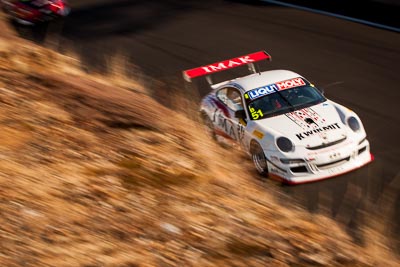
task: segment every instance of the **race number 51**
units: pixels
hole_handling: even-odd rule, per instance
[[[263,113],[262,113],[261,109],[257,110],[257,112],[254,108],[250,108],[250,110],[251,116],[253,120],[257,120],[261,117],[263,117]]]

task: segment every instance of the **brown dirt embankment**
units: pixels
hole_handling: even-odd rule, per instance
[[[138,83],[119,77],[96,77],[85,74],[80,70],[78,61],[55,53],[14,37],[12,31],[4,30],[0,39],[0,266],[234,266],[394,266],[394,261],[387,255],[375,253],[354,245],[346,234],[332,221],[322,216],[308,214],[299,209],[290,209],[276,204],[246,171],[249,163],[242,155],[226,156],[228,151],[218,147],[205,137],[200,126],[181,115],[160,105],[146,94],[146,90]]]

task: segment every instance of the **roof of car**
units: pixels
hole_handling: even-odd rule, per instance
[[[222,85],[232,85],[236,87],[240,87],[244,89],[245,92],[260,87],[276,83],[282,81],[299,77],[305,78],[300,75],[292,71],[286,70],[271,70],[269,71],[265,71],[260,73],[252,74],[242,77],[229,81],[218,84],[218,88]]]

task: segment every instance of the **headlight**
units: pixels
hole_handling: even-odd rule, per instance
[[[277,140],[277,145],[280,150],[284,152],[288,152],[292,151],[294,147],[292,143],[288,138],[284,137],[279,137]]]
[[[354,117],[352,116],[348,118],[347,121],[348,126],[355,132],[357,132],[361,129],[360,125],[359,121]]]

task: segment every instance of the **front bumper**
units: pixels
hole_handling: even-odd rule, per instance
[[[315,151],[311,151],[304,148],[298,152],[298,155],[302,155],[304,157],[297,157],[304,160],[304,163],[282,164],[270,164],[270,175],[288,184],[298,184],[312,182],[337,176],[350,172],[363,166],[373,161],[374,158],[370,152],[369,142],[365,140],[360,143],[349,142],[345,142],[340,145]]]

